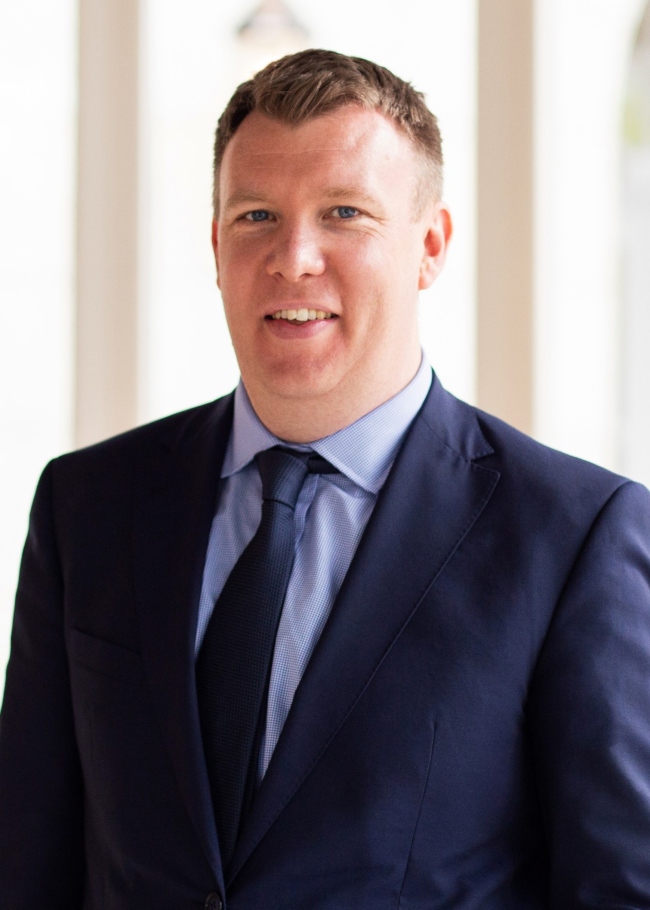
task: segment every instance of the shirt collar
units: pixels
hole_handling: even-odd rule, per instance
[[[290,444],[298,450],[313,450],[326,459],[341,472],[366,491],[376,494],[384,484],[407,429],[422,405],[431,385],[432,371],[423,355],[418,372],[409,384],[395,396],[340,431],[305,446]],[[221,473],[222,478],[235,474],[251,462],[257,453],[279,444],[288,445],[269,431],[257,417],[241,380],[235,392],[233,427]]]

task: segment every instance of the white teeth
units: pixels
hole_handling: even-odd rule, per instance
[[[326,319],[330,319],[332,314],[324,311],[304,308],[298,309],[285,309],[277,311],[271,315],[274,320],[282,319],[302,322]]]

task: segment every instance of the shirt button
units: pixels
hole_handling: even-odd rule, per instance
[[[211,892],[207,897],[204,904],[205,910],[223,910],[223,904],[218,894]]]

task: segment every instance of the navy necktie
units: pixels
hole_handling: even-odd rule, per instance
[[[266,721],[266,703],[275,639],[293,563],[295,543],[294,508],[308,472],[321,473],[336,471],[329,463],[314,453],[301,453],[276,447],[257,454],[256,460],[262,483],[263,498],[261,522],[256,533],[233,568],[215,605],[196,663],[197,694],[203,741],[224,869],[232,854],[242,820],[254,793],[260,740]]]

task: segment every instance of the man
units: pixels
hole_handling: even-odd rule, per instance
[[[416,295],[440,274],[452,228],[441,192],[440,142],[435,119],[412,88],[375,64],[323,51],[307,51],[272,64],[236,92],[219,123],[216,142],[214,248],[218,279],[243,381],[234,395],[56,460],[47,467],[37,491],[21,574],[0,736],[0,890],[3,910],[190,908],[301,910],[650,908],[650,497],[643,487],[538,445],[503,423],[452,398],[422,361],[417,332]]]

